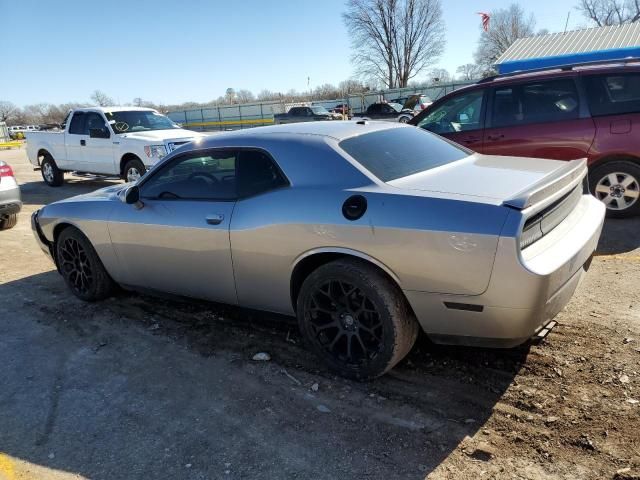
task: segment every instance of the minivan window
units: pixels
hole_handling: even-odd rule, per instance
[[[596,75],[585,77],[590,110],[593,116],[623,114],[636,112],[640,112],[640,74],[634,73],[632,74]]]
[[[439,134],[473,130],[482,128],[482,120],[481,116],[483,97],[483,90],[477,90],[468,93],[455,96],[444,102],[423,118],[418,124],[419,127]]]
[[[419,128],[407,127],[387,129],[357,136],[341,141],[338,145],[366,169],[382,181],[386,182],[424,171],[459,160],[468,156],[471,152]]]
[[[573,79],[554,80],[502,87],[494,89],[491,122],[492,127],[511,126],[577,119],[579,112],[579,103],[577,89]]]

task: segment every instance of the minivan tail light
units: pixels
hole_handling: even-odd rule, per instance
[[[13,177],[14,175],[12,170],[10,166],[8,165],[2,165],[4,166],[0,166],[0,177]]]

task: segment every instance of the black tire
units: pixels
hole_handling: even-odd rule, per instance
[[[594,169],[589,173],[589,184],[591,193],[607,205],[607,217],[614,218],[626,218],[640,214],[640,165],[631,161],[621,160],[608,162]]]
[[[386,276],[371,264],[355,259],[343,259],[328,263],[313,271],[303,282],[297,301],[297,316],[301,332],[312,350],[334,371],[343,376],[358,380],[369,380],[382,375],[392,368],[408,354],[415,342],[418,332],[418,324],[407,302],[399,288]]]
[[[59,169],[58,168],[53,158],[49,153],[45,153],[43,159],[41,163],[41,171],[42,177],[45,183],[50,186],[55,187],[61,186],[64,181],[64,172]]]
[[[115,284],[105,269],[94,248],[84,234],[74,227],[67,227],[59,236],[55,244],[56,259],[61,273],[67,285],[78,298],[90,302],[104,299],[110,296],[115,288]]]
[[[0,230],[5,230],[13,227],[17,224],[18,216],[17,214],[12,214],[0,220]]]
[[[133,158],[127,161],[124,166],[122,177],[125,182],[135,181],[133,180],[129,180],[130,171],[133,170],[137,171],[139,173],[139,177],[141,177],[146,173],[146,169],[142,161],[137,158]]]

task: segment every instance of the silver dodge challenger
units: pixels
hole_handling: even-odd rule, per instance
[[[567,304],[588,267],[602,230],[605,207],[588,193],[585,160],[559,161],[480,155],[422,129],[394,123],[361,121],[302,123],[230,132],[197,140],[169,154],[136,183],[114,186],[47,205],[32,215],[32,229],[42,249],[53,261],[71,291],[82,300],[95,301],[109,296],[117,285],[129,289],[161,292],[297,316],[300,328],[311,349],[331,368],[350,378],[371,379],[388,371],[410,351],[420,328],[436,343],[508,347],[521,344],[546,325]]]

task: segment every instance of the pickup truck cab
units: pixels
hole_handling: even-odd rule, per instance
[[[65,121],[63,130],[56,132],[27,132],[27,153],[29,160],[34,167],[41,169],[43,179],[49,186],[61,186],[64,179],[64,173],[69,171],[118,176],[129,182],[137,180],[159,160],[180,146],[205,135],[183,129],[165,116],[152,109],[132,107],[93,107],[76,109],[70,112]]]
[[[281,124],[305,122],[313,121],[334,120],[341,119],[342,117],[336,114],[330,112],[321,106],[312,105],[312,106],[292,107],[287,113],[274,115],[274,124]]]

